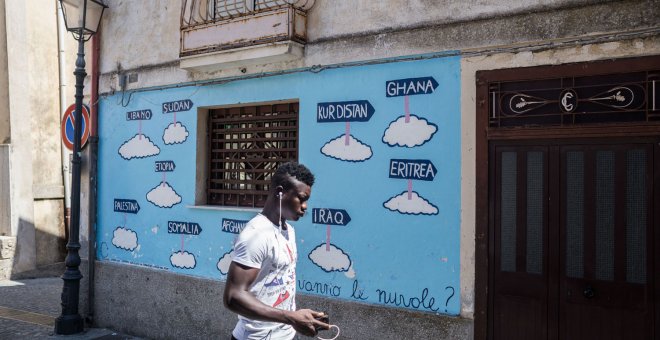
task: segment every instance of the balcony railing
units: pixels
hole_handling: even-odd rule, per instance
[[[306,13],[314,4],[315,0],[182,0],[181,23],[181,39],[180,54],[182,68],[200,70],[258,63],[265,63],[296,59],[302,57],[306,38]]]
[[[182,0],[181,25],[182,29],[213,23],[226,20],[255,14],[260,12],[282,8],[290,6],[301,11],[305,11],[311,8],[314,4],[315,0]]]

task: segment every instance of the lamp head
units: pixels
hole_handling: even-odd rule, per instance
[[[72,33],[77,40],[81,39],[85,41],[98,31],[102,15],[107,5],[104,4],[102,0],[59,0],[61,6],[65,24],[68,31]]]

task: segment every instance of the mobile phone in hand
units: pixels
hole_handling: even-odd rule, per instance
[[[324,323],[329,324],[329,316],[326,312],[322,312],[323,314],[323,315],[315,317],[315,319]],[[315,330],[318,332],[320,330],[326,330],[318,326],[315,326]]]

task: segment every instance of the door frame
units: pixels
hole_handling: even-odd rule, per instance
[[[493,82],[529,80],[562,77],[576,77],[602,74],[627,73],[651,70],[660,70],[660,56],[643,57],[576,63],[560,65],[528,67],[522,68],[476,71],[476,121],[475,132],[476,136],[475,151],[476,156],[475,201],[475,294],[474,339],[488,339],[492,334],[489,322],[493,314],[491,298],[488,294],[492,283],[489,264],[493,257],[490,236],[490,219],[493,215],[491,201],[492,185],[489,181],[489,155],[490,141],[518,141],[546,139],[573,139],[625,137],[651,137],[660,138],[660,122],[625,123],[599,124],[571,127],[489,128],[489,84]],[[654,273],[660,273],[660,219],[657,215],[654,222],[654,253],[652,257]],[[654,144],[654,197],[660,197],[660,163],[660,145]],[[654,318],[655,338],[660,340],[660,302],[654,306]],[[660,280],[655,280],[653,290],[656,301],[660,296]],[[655,199],[653,206],[655,211],[660,211],[660,199]],[[551,334],[550,339],[556,339],[556,335]]]

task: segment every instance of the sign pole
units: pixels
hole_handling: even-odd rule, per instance
[[[79,254],[80,245],[79,240],[80,218],[81,156],[81,138],[83,98],[84,79],[86,75],[84,55],[84,37],[81,31],[78,43],[78,51],[75,71],[76,81],[74,131],[72,166],[71,211],[71,222],[69,228],[69,236],[66,248],[68,252],[65,261],[66,269],[62,277],[64,284],[61,297],[62,313],[55,321],[55,334],[74,334],[82,332],[84,327],[83,320],[78,311],[79,303],[79,288],[82,275],[79,269],[81,261]]]

